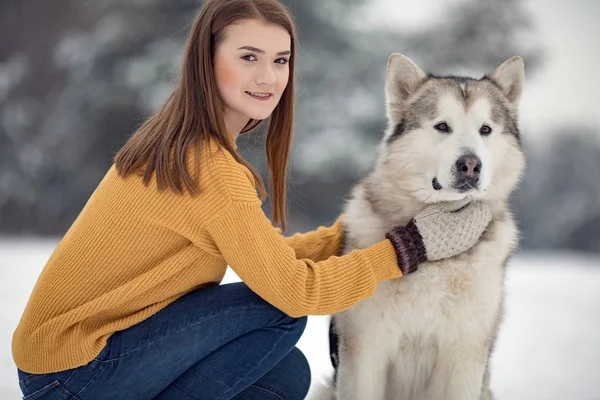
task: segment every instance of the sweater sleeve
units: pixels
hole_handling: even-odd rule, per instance
[[[233,202],[228,209],[209,225],[205,228],[228,264],[251,289],[268,302],[292,317],[333,314],[344,310],[373,295],[379,281],[399,277],[403,274],[398,266],[398,258],[391,242],[387,239],[361,250],[355,250],[344,256],[332,256],[323,261],[315,262],[309,259],[297,259],[294,249],[287,244],[285,239],[273,227],[261,208],[261,202],[258,198],[254,201]]]
[[[283,236],[287,244],[293,248],[298,259],[309,259],[316,262],[324,260],[335,255],[339,255],[343,242],[344,236],[343,221],[343,216],[341,216],[330,226],[319,226],[316,230],[304,233],[296,233],[288,237]]]

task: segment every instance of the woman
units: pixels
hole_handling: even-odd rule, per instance
[[[260,176],[236,151],[235,139],[269,117],[267,152],[272,190],[273,222],[285,228],[285,179],[292,132],[295,28],[288,12],[275,0],[207,0],[199,12],[187,42],[180,84],[162,108],[137,130],[116,156],[114,163],[52,255],[37,281],[13,339],[13,353],[24,398],[135,399],[260,399],[303,399],[310,385],[310,369],[304,356],[295,346],[304,329],[307,315],[332,314],[348,308],[372,295],[379,281],[396,278],[415,270],[419,262],[427,260],[427,248],[431,238],[444,238],[449,247],[441,251],[447,258],[474,245],[461,237],[479,236],[489,221],[489,211],[476,204],[431,207],[409,224],[389,232],[386,239],[370,247],[337,258],[343,237],[342,216],[331,226],[286,238],[279,234],[260,208],[265,192]],[[456,211],[482,221],[473,236],[418,228],[422,218],[436,219],[442,227],[445,218]],[[242,278],[242,283],[219,285],[228,265]]]

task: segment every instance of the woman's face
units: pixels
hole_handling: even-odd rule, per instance
[[[286,29],[278,25],[255,19],[245,19],[229,26],[225,29],[223,39],[217,48],[214,61],[217,86],[224,105],[225,121],[228,130],[236,134],[245,126],[249,119],[263,120],[269,117],[278,103],[288,82],[289,74],[289,60],[291,52],[291,38]]]

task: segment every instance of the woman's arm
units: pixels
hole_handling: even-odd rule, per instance
[[[318,263],[308,259],[298,259],[294,251],[273,227],[261,208],[261,203],[259,199],[251,202],[237,202],[230,205],[226,212],[205,228],[228,264],[251,289],[267,301],[290,316],[322,315],[340,312],[371,296],[375,292],[378,281],[400,277],[402,273],[398,265],[398,257],[391,242],[387,239],[363,250],[355,250],[348,254],[340,257],[334,256]]]
[[[343,215],[340,215],[336,221],[330,226],[321,226],[312,231],[304,233],[296,233],[288,237],[284,236],[286,243],[293,248],[298,259],[309,259],[316,262],[324,260],[332,256],[340,255],[344,238],[343,219]]]

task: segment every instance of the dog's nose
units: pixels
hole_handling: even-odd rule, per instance
[[[482,168],[482,163],[480,159],[476,155],[470,154],[461,156],[457,161],[456,164],[459,176],[466,178],[469,180],[474,180],[478,178]]]

